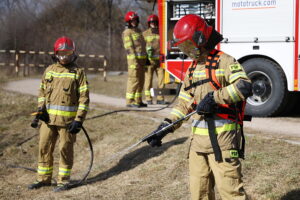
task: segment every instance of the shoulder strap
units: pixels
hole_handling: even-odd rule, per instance
[[[192,84],[193,74],[195,69],[197,65],[197,61],[193,61],[190,68],[187,70],[189,70],[188,74],[190,86]]]
[[[218,69],[218,65],[220,56],[224,53],[223,52],[216,50],[212,50],[209,55],[208,54],[207,60],[205,64],[206,77],[211,81],[209,82],[213,89],[216,90],[220,89],[222,87],[218,80],[216,76],[216,71],[214,70]]]
[[[205,62],[205,67],[206,75],[207,79],[201,80],[193,83],[192,80],[194,71],[197,65],[197,63],[193,61],[192,67],[190,68],[189,69],[189,75],[188,73],[190,85],[188,87],[184,88],[185,91],[203,84],[209,82],[212,87],[216,90],[222,87],[221,86],[221,85],[217,79],[215,72],[216,69],[218,69],[218,63],[220,55],[224,54],[223,53],[223,52],[216,50],[212,50],[207,57],[206,64]]]

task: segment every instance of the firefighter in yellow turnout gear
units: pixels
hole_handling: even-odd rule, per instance
[[[157,76],[157,83],[159,89],[165,88],[164,87],[164,69],[160,67],[160,63],[159,59],[160,49],[159,32],[158,25],[158,17],[155,15],[150,15],[147,20],[148,25],[148,29],[147,30],[143,32],[143,36],[146,42],[146,49],[148,58],[150,62],[149,65],[146,65],[145,77],[144,90],[146,98],[147,104],[153,104],[152,99],[150,92],[150,88],[152,88],[153,77],[153,73],[155,72]],[[157,95],[157,104],[166,104],[166,103],[163,96],[159,95],[158,97]]]
[[[231,56],[213,48],[223,39],[221,35],[210,27],[206,23],[202,18],[196,15],[186,15],[177,22],[174,28],[174,44],[180,48],[180,50],[194,60],[189,68],[179,95],[179,99],[177,104],[172,110],[170,115],[156,130],[157,134],[148,139],[148,143],[152,146],[160,146],[162,138],[167,134],[172,132],[182,125],[178,124],[168,129],[158,132],[168,125],[176,120],[185,116],[195,110],[199,115],[193,115],[191,140],[189,152],[189,168],[191,196],[192,200],[211,200],[215,199],[214,186],[216,186],[220,195],[223,200],[243,200],[248,199],[243,187],[241,168],[239,157],[243,157],[243,136],[242,132],[243,110],[243,103],[252,93],[252,88],[251,83],[241,65]]]
[[[141,31],[138,27],[139,22],[139,18],[137,14],[133,11],[129,11],[125,16],[125,22],[127,23],[127,27],[124,31],[122,35],[123,42],[127,53],[128,71],[128,76],[126,96],[126,107],[146,107],[147,105],[142,102],[142,92],[144,84],[144,68],[147,58],[145,46],[145,42]]]
[[[76,57],[74,53],[75,49],[75,45],[72,40],[66,37],[61,37],[55,42],[54,47],[55,56],[53,57],[56,63],[51,65],[45,70],[40,87],[38,101],[39,112],[42,113],[39,119],[43,121],[40,130],[39,151],[38,160],[37,181],[28,187],[30,189],[36,189],[45,186],[51,185],[51,182],[53,170],[53,152],[57,140],[59,137],[59,152],[60,156],[58,177],[57,182],[57,186],[53,191],[60,191],[66,189],[69,182],[73,163],[73,146],[76,140],[76,134],[81,130],[82,124],[86,116],[89,106],[89,94],[87,78],[83,69],[78,67],[75,63]]]

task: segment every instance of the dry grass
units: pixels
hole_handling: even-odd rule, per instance
[[[91,92],[97,93],[110,96],[122,98],[125,98],[126,94],[127,80],[127,73],[119,75],[108,75],[107,79],[107,83],[103,81],[103,77],[98,76],[94,78],[89,78],[89,80],[90,88]],[[154,75],[153,82],[153,87],[157,89],[157,77],[158,76]],[[164,86],[167,88],[176,88],[178,84],[172,84]],[[165,100],[170,102],[172,101],[174,96],[165,96]],[[144,96],[144,92],[143,97],[145,100]]]
[[[15,144],[37,132],[28,126],[32,118],[28,114],[35,109],[36,98],[0,90],[0,101],[1,111],[0,115],[1,123],[0,146],[2,154],[0,164],[0,199],[98,199],[109,200],[113,199],[136,200],[190,200],[188,184],[187,158],[189,128],[181,127],[175,134],[168,135],[164,140],[163,146],[159,148],[151,148],[144,143],[126,154],[111,162],[107,161],[112,155],[137,142],[140,138],[149,133],[159,124],[155,113],[143,113],[143,117],[139,117],[139,113],[122,113],[91,120],[85,122],[85,126],[88,131],[93,143],[95,155],[94,166],[88,180],[88,184],[71,190],[59,193],[52,193],[52,186],[34,191],[27,190],[26,186],[35,180],[35,173],[22,169],[7,168],[8,163],[35,168],[36,162],[38,136],[18,148]],[[298,158],[300,146],[290,144],[274,139],[265,139],[258,134],[251,137],[247,137],[246,156],[243,166],[245,189],[253,200],[287,200],[300,199],[300,178],[300,162]],[[73,178],[78,179],[87,168],[89,160],[89,150],[84,136],[81,132],[77,138],[75,163],[73,171]],[[92,116],[103,113],[109,108],[99,107],[90,112],[88,116]],[[55,167],[57,168],[57,158]]]
[[[108,76],[106,82],[103,81],[103,77],[98,76],[95,78],[89,78],[90,90],[92,92],[121,98],[125,98],[126,93],[127,79],[127,75],[125,74],[121,74],[123,75],[118,75]]]

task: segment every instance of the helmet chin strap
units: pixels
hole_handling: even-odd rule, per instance
[[[199,52],[199,53],[195,59],[202,62],[203,61],[204,62],[209,51],[204,48],[205,47],[199,47],[201,48],[197,48]]]

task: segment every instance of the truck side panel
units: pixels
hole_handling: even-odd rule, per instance
[[[225,38],[228,38],[229,42],[232,41],[238,41],[243,42],[254,41],[255,38],[258,38],[258,42],[263,41],[285,41],[286,37],[292,38],[294,34],[294,0],[233,0],[226,0],[226,2],[223,0],[222,5],[223,14],[221,19],[222,21],[222,32]]]
[[[221,32],[225,39],[221,45],[221,49],[239,59],[247,56],[256,55],[269,57],[280,65],[284,71],[287,79],[289,91],[298,91],[298,79],[299,75],[298,68],[298,55],[297,58],[297,62],[295,61],[296,51],[297,38],[295,29],[296,21],[296,4],[300,4],[298,0],[244,0],[225,0],[227,1],[221,0],[221,13],[217,13],[221,15]]]
[[[285,69],[284,70],[287,79],[288,87],[289,92],[294,90],[294,50],[293,52],[294,43],[290,42],[284,43],[222,43],[221,48],[224,52],[234,56],[238,60],[245,57],[250,56],[263,56],[272,59]]]

